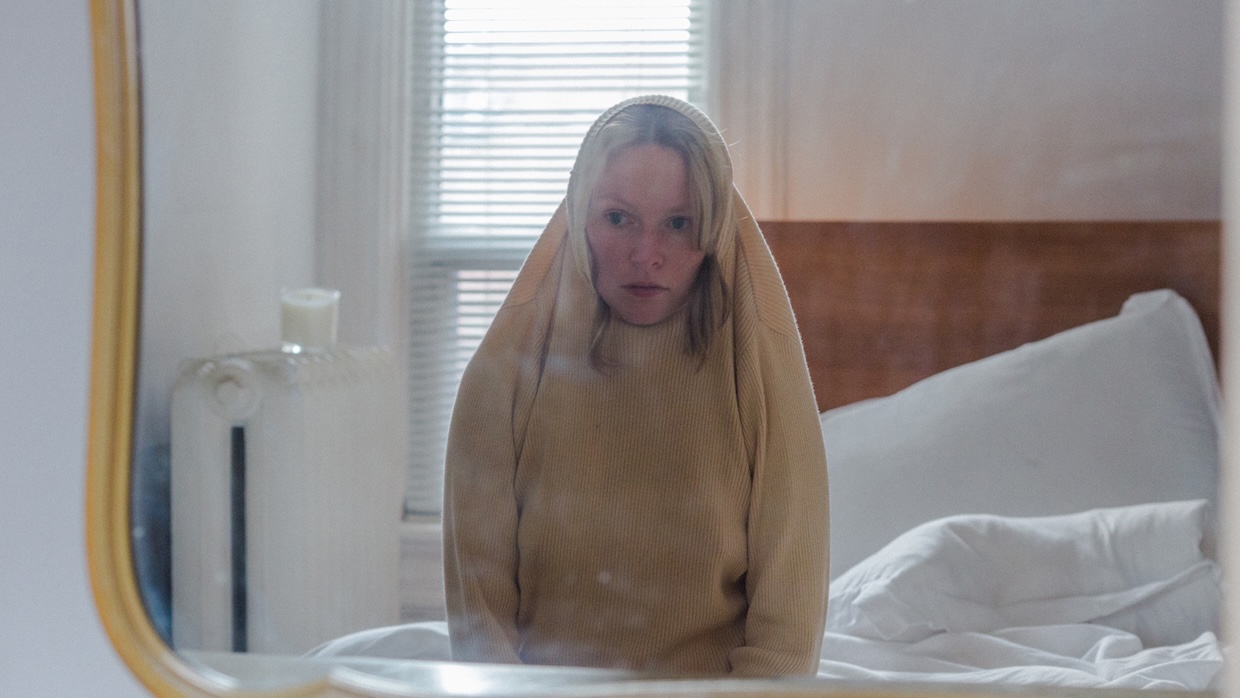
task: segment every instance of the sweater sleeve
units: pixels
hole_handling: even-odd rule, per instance
[[[733,675],[760,676],[813,673],[817,668],[825,623],[829,556],[828,475],[820,422],[800,336],[778,273],[761,237],[754,231],[742,238],[743,253],[738,262],[737,289],[753,288],[754,303],[736,306],[738,406],[752,459],[752,478],[747,533],[746,593],[749,603],[745,623],[745,643],[729,655]]]
[[[745,624],[745,643],[730,655],[732,674],[744,676],[811,674],[817,669],[825,620],[828,576],[828,488],[826,462],[817,411],[798,340],[766,332],[761,340],[775,344],[761,353],[758,369],[764,373],[755,422],[763,426],[757,430],[748,531],[748,568],[745,585],[749,603]]]
[[[513,429],[517,390],[515,363],[510,360],[513,349],[498,330],[490,333],[465,370],[458,392],[449,433],[445,471],[443,528],[445,593],[452,656],[454,660],[520,664],[518,652],[520,642],[516,624],[519,604],[517,581],[517,507],[513,485],[516,463],[516,450]]]

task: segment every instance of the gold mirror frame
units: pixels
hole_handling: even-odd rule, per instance
[[[144,685],[157,695],[209,695],[213,687],[166,646],[149,621],[139,594],[132,561],[129,509],[140,260],[140,141],[135,9],[132,0],[90,0],[93,47],[96,135],[96,234],[93,327],[87,456],[86,534],[88,566],[96,607],[116,651]]]
[[[261,696],[271,698],[322,696],[401,696],[476,692],[464,690],[453,691],[442,679],[420,686],[380,679],[352,671],[323,671],[322,676],[296,686],[248,690],[226,676],[211,676],[170,649],[152,626],[140,596],[131,552],[130,487],[141,267],[141,136],[135,0],[90,0],[93,48],[97,163],[95,272],[85,526],[88,566],[95,602],[105,628],[119,656],[147,689],[157,696]],[[1052,688],[880,684],[852,685],[809,680],[773,681],[703,680],[669,681],[582,679],[590,674],[551,668],[468,667],[424,661],[427,679],[463,672],[473,676],[477,685],[523,694],[613,696],[688,694],[697,695],[823,695],[874,698],[910,698],[928,693],[940,697],[1084,695],[1080,690],[1057,691]],[[1140,698],[1166,698],[1166,693],[1141,691]],[[1179,698],[1196,694],[1174,693]],[[1108,695],[1128,692],[1102,691]]]
[[[141,599],[132,559],[130,504],[132,437],[141,262],[141,138],[135,2],[131,0],[90,0],[96,127],[96,207],[95,274],[87,454],[86,521],[87,562],[95,603],[107,634],[120,657],[146,688],[158,696],[263,696],[272,698],[357,695],[361,696],[402,695],[389,690],[367,691],[328,678],[287,689],[255,691],[241,690],[225,677],[211,678],[171,650],[152,626]]]

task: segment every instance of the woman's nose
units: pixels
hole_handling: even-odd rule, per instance
[[[639,268],[657,268],[661,266],[664,260],[664,252],[661,238],[657,231],[643,229],[635,240],[631,255],[632,260]]]

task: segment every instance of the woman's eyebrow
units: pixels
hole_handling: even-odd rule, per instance
[[[604,207],[609,207],[613,206],[621,208],[631,211],[635,208],[629,200],[615,193],[602,192],[595,196],[593,202],[595,206]]]
[[[603,207],[614,206],[625,209],[629,211],[635,211],[638,207],[622,196],[617,194],[604,192],[597,195],[594,201],[595,205]],[[678,216],[694,218],[695,208],[691,203],[686,205],[666,210],[665,214],[671,216]]]
[[[605,194],[598,196],[598,202],[605,204],[618,206],[622,208],[630,209],[635,208],[627,200],[622,197],[612,194]]]

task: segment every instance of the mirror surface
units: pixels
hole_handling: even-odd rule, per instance
[[[1219,219],[1223,3],[1101,0],[928,3],[791,1],[755,9],[739,2],[680,3],[652,33],[686,57],[671,68],[652,69],[636,87],[615,77],[541,75],[501,84],[502,65],[487,80],[445,72],[453,47],[488,38],[507,43],[545,19],[538,11],[516,19],[495,8],[470,11],[435,2],[177,0],[138,3],[142,119],[142,285],[132,494],[135,566],[152,624],[175,649],[259,688],[317,676],[313,663],[280,665],[285,677],[268,678],[231,652],[295,657],[354,630],[444,619],[438,516],[443,432],[462,358],[472,344],[471,317],[497,304],[531,240],[558,204],[580,136],[558,136],[545,153],[512,152],[527,143],[494,143],[480,167],[443,126],[452,114],[521,113],[535,103],[556,99],[579,134],[602,109],[628,95],[664,91],[694,101],[720,125],[732,148],[738,186],[760,221],[1213,221]],[[439,176],[454,167],[483,173],[517,170],[529,190],[478,211],[457,203]],[[631,29],[630,11],[604,3],[580,16],[576,30]],[[319,286],[341,291],[331,311],[285,293]],[[428,625],[415,656],[441,660],[446,640]],[[355,669],[433,683],[422,674],[354,662]],[[290,352],[290,319],[296,313],[312,328]],[[335,337],[336,349],[316,349],[315,330]],[[174,609],[174,593],[195,599]],[[546,13],[575,17],[562,6]]]

